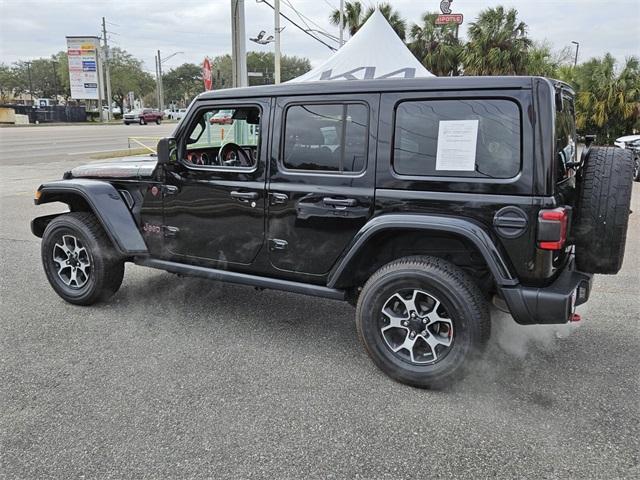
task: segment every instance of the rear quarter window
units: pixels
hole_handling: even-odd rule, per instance
[[[515,102],[499,99],[453,99],[441,100],[405,101],[396,106],[392,165],[395,172],[401,175],[414,176],[444,176],[474,178],[493,178],[500,179],[511,178],[519,173],[521,166],[521,120],[520,109]],[[446,138],[439,138],[439,134],[447,130],[449,125],[471,125],[457,143],[461,149],[457,153],[455,131]],[[443,161],[443,155],[457,155],[469,159],[462,162],[460,168],[449,170],[445,167],[455,162]],[[475,153],[469,148],[475,138]],[[439,147],[441,151],[439,164],[437,160]]]

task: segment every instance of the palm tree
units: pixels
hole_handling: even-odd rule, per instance
[[[527,24],[517,21],[517,10],[513,9],[506,10],[501,6],[481,11],[476,21],[470,24],[468,31],[469,40],[464,50],[463,61],[465,74],[478,75],[518,75],[526,72],[527,54],[532,42],[527,36]]]
[[[631,132],[640,118],[640,62],[638,57],[633,56],[627,59],[621,70],[617,71],[615,58],[608,53],[602,58],[595,58],[579,66],[576,70],[574,78],[577,91],[576,106],[577,113],[576,118],[577,127],[581,132],[598,134],[598,141],[610,141],[618,136]]]
[[[461,43],[457,37],[456,30],[457,26],[453,23],[445,25],[436,25],[436,19],[439,13],[426,12],[421,17],[422,25],[413,24],[410,31],[411,42],[407,45],[413,53],[429,71],[439,76],[458,75],[460,70],[460,64],[462,49]]]
[[[389,3],[383,3],[379,4],[375,7],[370,7],[365,11],[362,4],[358,1],[348,2],[345,3],[344,20],[344,25],[349,31],[350,37],[356,33],[375,11],[377,7],[401,39],[405,41],[406,35],[406,22],[400,15]],[[330,22],[335,25],[340,25],[340,11],[337,9],[330,14]]]

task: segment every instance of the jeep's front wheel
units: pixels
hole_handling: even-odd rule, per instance
[[[47,279],[57,294],[67,302],[80,305],[89,305],[109,298],[118,290],[122,282],[124,273],[124,262],[117,254],[96,217],[88,212],[74,212],[58,216],[49,223],[43,234],[41,249],[42,260]]]
[[[356,313],[357,331],[368,353],[376,365],[387,374],[400,382],[423,388],[440,388],[461,376],[467,360],[482,350],[488,339],[490,330],[490,317],[487,303],[478,287],[462,270],[450,263],[436,257],[407,257],[390,263],[378,270],[366,283],[359,298]]]

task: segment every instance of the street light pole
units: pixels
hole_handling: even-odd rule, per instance
[[[244,0],[231,0],[232,32],[232,61],[233,67],[232,71],[233,87],[243,87],[248,85],[246,54],[245,19],[244,14]]]
[[[274,35],[275,39],[274,43],[275,49],[274,57],[275,61],[274,70],[274,80],[275,84],[279,84],[281,81],[281,70],[280,35],[280,0],[274,0]]]
[[[578,66],[577,65],[579,48],[580,45],[579,42],[575,41],[570,42],[576,45],[575,59],[574,62],[574,67]]]

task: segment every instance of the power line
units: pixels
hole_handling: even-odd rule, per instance
[[[281,16],[288,21],[297,28],[309,36],[330,49],[330,50],[335,51],[338,49],[330,45],[319,38],[315,36],[307,30],[302,27],[286,15],[281,12],[280,15]],[[259,3],[264,3],[269,6],[273,10],[275,10],[274,6],[265,0],[259,0],[258,4]]]
[[[317,23],[312,19],[308,17],[298,10],[292,4],[289,0],[283,0],[286,5],[293,10],[300,19],[305,25],[309,31],[313,32],[315,30],[308,24],[307,21],[316,27],[315,31],[323,35],[328,38],[337,42],[338,40],[333,36],[322,26]]]

